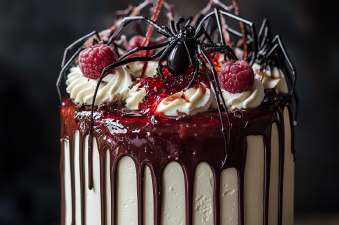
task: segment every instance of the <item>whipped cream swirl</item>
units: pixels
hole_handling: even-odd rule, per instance
[[[255,77],[256,79],[261,81],[264,86],[265,90],[267,88],[276,88],[277,93],[281,93],[286,94],[288,93],[288,88],[286,82],[285,77],[283,73],[279,68],[275,67],[274,66],[271,70],[268,66],[266,68],[261,71],[261,67],[260,65],[255,63],[252,67],[254,72],[255,72]]]
[[[139,62],[139,61],[137,62],[129,63],[128,65],[130,69],[131,73],[132,73],[137,76],[139,76],[139,73],[140,75],[144,66],[144,62]],[[145,73],[148,77],[152,77],[157,73],[158,63],[159,62],[153,61],[148,61],[148,64]]]
[[[127,99],[129,96],[129,87],[133,85],[133,81],[129,71],[124,67],[117,67],[114,72],[104,77],[99,87],[96,98],[95,105],[99,105],[104,102],[108,103],[116,99],[120,100],[119,101]],[[66,91],[70,94],[70,98],[72,98],[76,104],[84,104],[88,105],[92,104],[94,92],[97,85],[98,80],[90,79],[85,77],[79,67],[72,67],[66,81],[67,87]]]
[[[242,92],[243,93],[238,93],[234,94],[222,89],[222,94],[226,105],[228,110],[232,110],[236,108],[241,109],[247,109],[254,108],[260,105],[263,100],[265,95],[264,91],[264,87],[260,81],[256,79],[255,78],[254,83],[254,84],[251,90]],[[214,97],[214,99],[212,102],[211,107],[212,109],[216,109],[217,107],[216,101]]]
[[[191,88],[187,90],[176,93],[162,100],[158,106],[155,112],[156,114],[160,114],[168,116],[178,116],[178,113],[184,113],[188,115],[195,115],[200,112],[206,112],[210,106],[211,102],[211,96],[210,89],[206,87],[204,83],[200,83],[198,88]]]
[[[129,93],[130,97],[126,99],[126,107],[130,109],[137,110],[138,108],[139,102],[146,96],[146,92],[145,88],[140,88],[140,83],[133,86],[133,88],[129,90]]]

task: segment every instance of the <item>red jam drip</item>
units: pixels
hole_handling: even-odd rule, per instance
[[[149,116],[153,115],[159,103],[164,99],[169,96],[184,90],[188,85],[192,78],[191,72],[194,71],[190,68],[187,73],[180,76],[176,76],[171,74],[165,66],[163,71],[166,81],[163,81],[159,75],[157,74],[153,77],[144,78],[141,82],[141,87],[144,87],[146,91],[146,95],[139,104],[140,113]],[[209,88],[209,82],[207,78],[203,72],[202,72],[197,78],[191,87],[197,88],[199,87],[199,83],[202,82]]]

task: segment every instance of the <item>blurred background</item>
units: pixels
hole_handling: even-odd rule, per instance
[[[59,101],[55,86],[64,49],[76,39],[93,30],[101,31],[111,26],[113,12],[127,8],[128,4],[137,5],[141,0],[118,1],[114,0],[48,0],[0,0],[0,94],[1,98],[0,109],[0,225],[41,224],[59,224],[60,206],[60,189],[59,166],[60,148]],[[339,2],[327,0],[319,1],[309,0],[238,0],[241,16],[254,22],[258,31],[265,16],[270,20],[272,35],[280,34],[298,73],[297,89],[300,97],[300,108],[298,124],[295,128],[296,143],[296,172],[295,205],[296,225],[325,224],[336,224],[333,218],[339,218],[339,147],[338,134],[339,122],[338,118],[339,76],[338,70],[339,54],[339,33],[336,18]],[[206,6],[208,0],[168,0],[167,2],[177,6],[176,10],[185,16],[193,15]],[[232,0],[223,0],[223,4],[230,5]]]

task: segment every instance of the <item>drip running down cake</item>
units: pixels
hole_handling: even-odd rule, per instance
[[[293,128],[298,100],[295,91],[296,72],[279,37],[271,38],[268,21],[264,21],[258,34],[253,23],[240,17],[237,3],[228,6],[213,0],[195,17],[173,19],[172,10],[165,1],[147,1],[118,13],[114,24],[110,29],[100,32],[92,32],[75,42],[66,49],[59,78],[57,83],[58,93],[62,77],[66,76],[66,94],[61,99],[61,224],[114,225],[132,224],[157,225],[213,225],[289,225],[293,224],[294,198],[294,153]],[[139,15],[140,9],[153,4],[151,19]],[[158,15],[163,12],[167,13],[168,26],[159,25]],[[135,27],[146,25],[146,32],[142,32],[142,27]],[[151,33],[158,34],[157,38],[151,38]],[[230,20],[236,25],[230,27]]]

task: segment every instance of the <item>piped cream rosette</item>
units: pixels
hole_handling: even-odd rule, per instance
[[[132,80],[130,72],[124,67],[116,67],[114,72],[104,77],[99,87],[96,98],[95,105],[99,105],[102,103],[108,103],[116,99],[120,101],[127,99],[129,96],[129,89],[135,82]],[[97,85],[98,80],[90,79],[85,77],[79,67],[71,68],[67,78],[66,83],[68,86],[66,90],[70,95],[70,99],[74,99],[74,103],[79,104],[84,104],[88,105],[92,104],[93,98],[94,93]]]
[[[129,92],[130,96],[130,97],[126,99],[126,107],[130,109],[137,110],[138,108],[139,102],[146,96],[146,92],[145,88],[140,88],[140,83],[137,84],[131,88]]]
[[[228,110],[232,110],[236,108],[241,109],[247,109],[254,108],[260,105],[265,95],[264,91],[264,87],[260,81],[255,79],[254,82],[253,86],[251,90],[242,92],[243,93],[236,93],[234,94],[222,89],[222,94],[226,105]],[[211,105],[212,110],[217,108],[217,107],[215,99],[214,99]]]
[[[204,83],[200,83],[198,88],[191,88],[187,90],[176,93],[162,100],[158,106],[155,112],[157,114],[168,116],[178,116],[178,112],[180,113],[184,113],[191,116],[196,114],[200,112],[206,112],[210,106],[211,102],[211,93],[209,87],[208,89]]]
[[[254,72],[255,72],[255,79],[260,80],[262,83],[265,89],[268,88],[276,88],[277,93],[287,94],[288,92],[288,88],[286,82],[285,77],[282,71],[276,67],[273,67],[271,70],[268,66],[262,71],[260,71],[261,66],[260,65],[255,63],[252,67]]]
[[[140,75],[142,71],[145,63],[143,62],[139,62],[140,61],[136,62],[130,63],[128,65],[130,69],[131,73],[132,73],[137,76],[139,76],[139,73]],[[149,77],[152,77],[157,73],[158,63],[157,61],[149,61],[145,72],[145,75]]]

